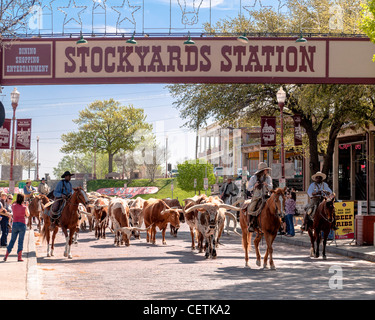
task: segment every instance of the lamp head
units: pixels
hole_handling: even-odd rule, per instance
[[[13,91],[11,93],[11,100],[12,104],[18,104],[19,100],[20,94],[17,89],[16,86]]]
[[[277,97],[278,104],[279,103],[285,103],[286,95],[286,94],[282,87],[280,87],[280,88],[276,95]]]

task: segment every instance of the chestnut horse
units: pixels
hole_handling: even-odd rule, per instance
[[[274,264],[272,255],[273,251],[272,245],[274,240],[281,225],[281,216],[285,209],[285,194],[286,188],[278,188],[271,191],[271,196],[267,200],[261,212],[257,218],[257,227],[256,229],[257,235],[254,240],[254,244],[257,258],[256,262],[257,266],[261,266],[261,257],[259,249],[259,243],[264,233],[265,241],[266,239],[267,249],[264,258],[263,267],[267,269],[267,261],[269,256],[270,267],[274,270],[276,269]],[[249,232],[249,215],[247,214],[247,210],[246,201],[245,206],[243,205],[240,212],[240,223],[242,231],[242,242],[245,253],[245,266],[249,267],[249,253],[251,245],[251,232]]]
[[[315,213],[312,227],[308,229],[308,233],[310,237],[311,245],[310,256],[317,258],[319,257],[319,248],[323,231],[323,252],[322,250],[323,259],[326,260],[326,245],[328,236],[333,226],[334,220],[334,201],[335,197],[333,193],[333,195],[329,197],[324,199],[319,205]],[[314,247],[316,242],[316,248]]]
[[[35,195],[28,207],[30,214],[28,218],[28,228],[31,229],[32,222],[32,218],[34,217],[38,219],[38,231],[41,232],[41,223],[43,208],[43,206],[50,202],[46,195],[38,194],[40,195]]]
[[[79,217],[79,212],[78,207],[80,203],[86,205],[89,201],[89,200],[84,190],[80,187],[72,189],[75,191],[73,193],[66,201],[65,207],[63,209],[56,225],[51,226],[51,219],[48,213],[51,207],[51,206],[44,211],[44,224],[42,232],[43,240],[46,239],[47,241],[47,257],[53,256],[55,238],[58,231],[58,227],[61,227],[66,239],[66,244],[64,254],[65,257],[72,258],[71,252],[71,248],[73,236],[77,229]],[[53,231],[52,238],[52,243],[50,248],[50,231]],[[68,229],[69,231],[69,237],[68,234]]]

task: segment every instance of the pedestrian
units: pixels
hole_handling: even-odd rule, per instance
[[[294,217],[296,206],[296,193],[292,191],[287,194],[287,199],[285,203],[285,208],[286,216],[285,214],[286,230],[286,236],[291,237],[295,236],[294,223]]]
[[[38,191],[39,193],[47,196],[49,194],[50,190],[50,189],[47,183],[46,184],[46,179],[43,177],[40,184],[38,186]]]
[[[0,224],[2,233],[0,241],[0,246],[3,247],[7,247],[7,239],[9,232],[9,226],[11,222],[12,214],[12,208],[11,204],[12,204],[13,197],[11,194],[7,194],[6,202],[3,208],[4,211],[2,212]]]
[[[18,261],[23,261],[22,256],[24,238],[26,231],[26,217],[29,217],[29,212],[27,206],[25,206],[24,201],[25,198],[24,195],[19,193],[17,195],[16,202],[12,205],[13,217],[12,234],[11,239],[4,257],[4,261],[6,261],[13,248],[18,236],[18,248],[17,252],[18,256]]]

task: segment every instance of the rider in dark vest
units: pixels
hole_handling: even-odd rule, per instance
[[[52,210],[53,212],[57,212],[60,206],[64,199],[68,198],[71,194],[72,196],[73,189],[72,185],[70,181],[72,176],[74,176],[74,174],[72,174],[68,171],[67,171],[60,177],[64,179],[64,180],[59,181],[54,191],[54,194],[55,200],[52,206]]]

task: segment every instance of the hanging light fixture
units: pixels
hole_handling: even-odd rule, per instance
[[[132,37],[126,41],[126,43],[133,44],[137,44],[137,42],[134,38],[135,36],[135,32],[134,30]]]
[[[187,40],[183,43],[186,45],[193,45],[196,43],[191,39],[190,34],[190,30],[188,33],[188,40]]]
[[[246,43],[244,44],[248,43],[248,38],[246,37],[246,33],[242,34],[244,35],[238,37],[237,40],[242,43]]]
[[[88,41],[84,39],[82,32],[81,30],[80,35],[80,39],[75,43],[78,45],[84,45],[88,44]]]
[[[303,39],[302,31],[300,32],[300,36],[296,41],[296,43],[304,43],[308,41],[304,38]]]

